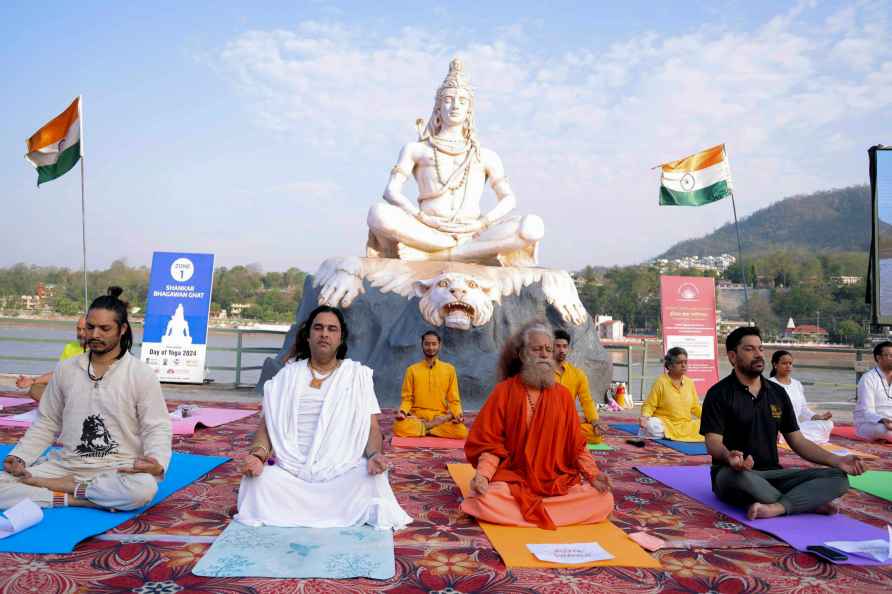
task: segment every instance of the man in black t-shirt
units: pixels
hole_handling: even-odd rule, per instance
[[[823,449],[805,438],[799,430],[793,407],[785,390],[761,376],[765,365],[760,330],[755,327],[742,327],[731,332],[726,339],[727,354],[734,369],[732,373],[709,389],[703,403],[700,431],[706,438],[706,446],[713,460],[711,471],[713,493],[720,499],[733,505],[748,506],[748,518],[753,519],[808,512],[823,513],[836,513],[837,509],[833,501],[849,489],[847,474],[860,475],[865,471],[862,461],[856,455],[838,456]],[[795,452],[805,460],[831,468],[783,469],[778,462],[777,440],[779,431]]]

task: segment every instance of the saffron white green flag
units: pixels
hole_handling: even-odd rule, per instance
[[[731,194],[732,190],[731,174],[724,144],[718,145],[682,159],[661,165],[660,205],[698,206],[719,200]]]
[[[81,100],[78,96],[67,109],[37,131],[26,141],[27,151],[25,158],[37,169],[38,175],[37,185],[57,178],[64,174],[74,167],[82,156],[81,133]]]

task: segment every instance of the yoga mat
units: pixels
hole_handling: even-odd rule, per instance
[[[29,403],[38,404],[32,398],[28,397],[23,398],[17,397],[4,396],[0,396],[0,407],[4,408],[8,408],[25,404]]]
[[[592,524],[561,527],[554,531],[530,527],[503,526],[477,520],[507,567],[527,567],[536,568],[613,566],[659,568],[661,564],[646,552],[620,529],[608,521]],[[615,557],[608,560],[578,564],[565,564],[540,561],[527,549],[526,544],[566,543],[597,542]],[[475,472],[471,464],[447,464],[448,470],[464,496],[468,497],[470,481]]]
[[[878,456],[871,454],[862,452],[836,444],[830,443],[818,444],[821,448],[838,455],[843,456],[853,454],[865,459],[878,459]],[[792,451],[788,444],[781,438],[778,443],[778,447],[787,450]]]
[[[860,441],[865,442],[870,441],[861,437],[856,434],[854,426],[834,426],[830,434],[856,441]],[[885,440],[888,444],[888,440],[879,439],[874,443],[881,443]]]
[[[89,537],[109,530],[138,515],[199,478],[211,470],[230,459],[226,457],[213,457],[174,452],[166,477],[160,485],[155,498],[146,506],[138,510],[126,512],[112,512],[95,509],[69,507],[44,509],[44,519],[41,523],[13,536],[0,540],[0,552],[29,553],[70,553],[80,541]],[[11,444],[0,444],[0,459],[4,458],[12,449]]]
[[[892,471],[867,471],[863,475],[857,476],[849,476],[849,482],[852,487],[888,501],[892,502]]]
[[[465,440],[427,436],[418,438],[410,438],[393,436],[391,440],[392,447],[409,448],[418,448],[455,449],[463,449],[465,445]]]
[[[221,408],[199,407],[197,411],[191,416],[180,419],[172,419],[173,435],[193,435],[195,430],[198,425],[211,428],[232,422],[252,415],[257,414],[258,410],[231,409]]]
[[[591,451],[610,451],[614,449],[613,447],[605,443],[592,444],[587,444],[587,449]]]
[[[707,455],[705,443],[701,442],[684,442],[666,439],[652,439],[648,438],[649,441],[653,441],[683,454],[692,456],[699,455]],[[610,427],[620,431],[638,436],[639,424],[629,424],[609,424]]]
[[[29,427],[36,420],[37,408],[33,408],[27,412],[4,417],[0,417],[0,426],[17,427]]]
[[[642,473],[664,484],[681,492],[705,505],[730,517],[743,524],[768,533],[787,543],[797,550],[805,552],[808,545],[821,545],[825,542],[836,540],[865,540],[878,539],[889,540],[886,528],[880,529],[858,521],[842,514],[831,515],[803,514],[764,519],[748,520],[745,509],[732,506],[719,500],[711,491],[710,466],[652,466],[648,467],[635,467]],[[850,555],[848,559],[839,563],[854,565],[879,565],[886,564],[875,560]]]
[[[208,577],[316,578],[337,579],[364,577],[386,581],[395,575],[395,557],[392,531],[375,529],[367,525],[339,528],[268,527],[250,527],[233,520],[191,571],[194,575]]]

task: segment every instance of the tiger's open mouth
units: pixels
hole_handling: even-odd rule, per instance
[[[445,326],[451,328],[467,330],[471,325],[471,321],[476,314],[476,309],[468,303],[462,302],[450,302],[441,307],[441,311]]]

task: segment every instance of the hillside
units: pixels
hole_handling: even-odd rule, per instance
[[[740,220],[740,232],[744,253],[754,254],[783,249],[804,249],[816,251],[867,251],[870,243],[870,197],[869,186],[862,185],[785,198]],[[729,223],[701,238],[682,241],[657,257],[671,259],[686,256],[718,255],[724,253],[737,254],[737,241],[733,223]]]

